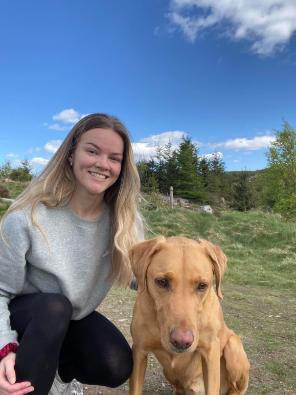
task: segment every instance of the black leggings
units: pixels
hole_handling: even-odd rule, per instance
[[[74,378],[83,383],[113,387],[117,387],[127,380],[131,373],[132,367],[132,355],[130,347],[124,337],[114,325],[98,312],[94,312],[82,319],[75,321],[71,320],[72,312],[72,306],[68,299],[62,295],[47,293],[38,293],[27,295],[18,296],[12,300],[9,306],[11,317],[11,327],[18,332],[19,347],[16,356],[16,372],[17,382],[30,380],[35,389],[34,394],[47,395],[51,387],[57,368],[61,379],[65,382],[69,382]]]

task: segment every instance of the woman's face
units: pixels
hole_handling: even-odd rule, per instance
[[[73,173],[76,180],[76,192],[82,193],[82,195],[103,195],[106,190],[116,182],[120,174],[122,164],[124,148],[124,142],[121,136],[112,129],[95,128],[87,131],[80,137],[75,150],[69,159],[72,164]]]

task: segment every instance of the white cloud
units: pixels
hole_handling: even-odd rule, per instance
[[[46,152],[55,153],[59,147],[62,143],[62,140],[52,140],[45,144],[44,149]]]
[[[31,154],[35,152],[39,152],[43,149],[39,147],[31,147],[33,148],[28,149],[28,153]]]
[[[68,129],[68,127],[60,125],[61,124],[55,123],[50,125],[49,124],[48,129],[52,130],[61,131],[69,130]]]
[[[172,143],[172,145],[177,145],[181,142],[182,138],[187,136],[187,133],[183,131],[166,131],[168,132],[163,132],[159,134],[153,135],[150,136],[141,140],[141,141],[146,143],[150,145],[151,146],[161,146],[165,145],[169,143]]]
[[[253,139],[241,138],[231,139],[221,143],[213,144],[210,146],[215,147],[223,147],[227,149],[242,150],[251,151],[269,147],[272,142],[275,141],[275,136],[266,135],[264,136],[254,137]]]
[[[47,126],[49,130],[62,131],[66,131],[76,123],[82,118],[88,114],[82,114],[72,108],[69,109],[65,109],[58,113],[52,116],[52,119],[57,122],[54,123],[49,125],[48,123],[44,123],[44,126]]]
[[[219,152],[215,152],[215,153],[206,154],[201,156],[201,157],[206,159],[210,161],[216,158],[221,159],[223,158],[223,153]]]
[[[13,159],[11,163],[11,164],[13,168],[17,168],[21,166],[22,164],[22,160],[20,159]]]
[[[37,157],[33,158],[29,161],[33,164],[31,165],[39,165],[43,166],[48,165],[46,164],[50,161],[49,160],[41,157]]]
[[[187,133],[180,131],[169,131],[157,134],[156,134],[140,140],[139,142],[132,143],[134,153],[136,160],[145,159],[150,159],[156,156],[158,146],[159,148],[169,143],[173,144],[172,145],[172,150],[176,149],[179,145],[183,137],[186,137]]]
[[[53,115],[53,117],[52,117],[54,121],[59,121],[66,124],[73,124],[79,121],[79,120],[84,116],[77,111],[71,108],[72,109],[66,109],[61,111],[60,113]]]
[[[228,36],[235,40],[247,39],[252,42],[251,48],[253,52],[262,55],[269,55],[286,45],[296,31],[296,0],[189,0],[171,0],[168,16],[172,24],[180,28],[186,36],[188,40],[194,42],[201,31],[214,26],[222,27],[222,22],[225,22],[223,26]]]
[[[132,143],[132,146],[133,150],[136,160],[142,160],[140,159],[147,160],[151,159],[156,156],[156,146],[150,146],[146,143],[142,142],[138,142],[136,143]]]

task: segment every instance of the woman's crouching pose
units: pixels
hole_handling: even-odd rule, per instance
[[[131,271],[128,255],[129,248],[143,237],[142,225],[137,208],[140,185],[127,130],[117,118],[103,114],[91,114],[80,120],[73,128],[44,170],[29,186],[10,207],[1,222],[0,259],[0,394],[22,395],[32,391],[39,395],[54,394],[81,394],[82,388],[81,383],[115,387],[127,380],[132,370],[132,354],[128,343],[120,332],[112,323],[96,310],[114,283],[126,285],[131,281]]]

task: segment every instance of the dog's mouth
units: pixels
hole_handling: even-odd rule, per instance
[[[179,354],[192,352],[193,351],[191,347],[182,349],[181,348],[177,348],[173,346],[170,347],[170,352]]]

